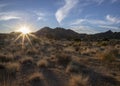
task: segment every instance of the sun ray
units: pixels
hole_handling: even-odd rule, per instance
[[[22,48],[24,48],[25,36],[24,34],[22,37]]]
[[[26,43],[25,42],[27,42],[28,41],[28,42],[31,46],[32,47],[33,47],[30,37],[30,36],[36,38],[35,36],[30,33],[30,31],[29,27],[25,26],[22,26],[22,28],[21,26],[19,30],[16,30],[22,34],[18,35],[18,36],[15,40],[15,42],[21,38],[21,42],[22,50],[24,48]],[[27,40],[27,41],[26,41],[26,40]]]
[[[31,34],[28,34],[34,38],[38,39],[38,37],[30,33]]]
[[[22,37],[22,34],[21,34],[15,39],[14,43],[15,42],[21,37]]]
[[[31,46],[33,47],[32,43],[28,35],[26,35],[26,37],[28,40]]]

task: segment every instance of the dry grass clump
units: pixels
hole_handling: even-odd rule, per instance
[[[79,63],[74,61],[73,61],[67,66],[66,71],[68,73],[72,73],[70,72],[78,73],[79,71]]]
[[[31,57],[25,57],[21,59],[20,58],[20,63],[23,64],[33,64],[33,58]]]
[[[1,64],[0,65],[0,81],[2,81],[6,72],[6,68],[5,65]]]
[[[41,68],[47,68],[49,65],[48,61],[45,59],[41,59],[43,60],[39,60],[37,63],[37,66]]]
[[[28,75],[34,72],[36,67],[36,63],[34,61],[32,57],[24,57],[26,58],[22,58],[20,61],[20,67],[21,65],[20,69],[21,73]]]
[[[89,79],[89,77],[84,77],[81,75],[72,75],[72,76],[69,82],[71,83],[69,83],[70,85],[69,86],[91,86],[89,85],[88,85]]]
[[[26,54],[30,56],[34,55],[38,53],[38,51],[34,49],[28,49],[26,52]]]
[[[11,63],[7,63],[6,66],[8,72],[13,73],[17,73],[15,72],[19,71],[20,67],[20,65],[21,64],[17,63],[9,62]]]
[[[65,66],[67,66],[72,59],[70,55],[66,54],[60,54],[60,53],[56,55],[58,65],[59,64]]]
[[[99,46],[107,46],[108,44],[108,42],[106,41],[100,41],[102,42],[98,42],[97,45],[97,46],[101,47]]]
[[[76,48],[75,46],[75,50],[77,53],[80,49],[80,47],[78,45]]]
[[[0,54],[0,62],[3,62],[1,63],[5,62],[9,62],[13,60],[13,56],[11,55],[6,55]]]
[[[119,58],[119,55],[120,57],[119,52],[117,49],[109,49],[111,50],[106,50],[102,55],[101,53],[101,57],[102,61],[111,62],[116,60],[118,56]]]
[[[43,74],[42,74],[38,72],[33,74],[28,78],[28,81],[27,81],[30,85],[31,86],[43,86],[43,81],[42,81],[44,78]]]
[[[16,74],[19,70],[20,66],[19,63],[10,63],[12,62],[8,63],[3,65],[4,64],[0,64],[0,80],[6,80],[12,78],[16,78]]]

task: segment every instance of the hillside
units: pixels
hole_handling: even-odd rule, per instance
[[[48,27],[43,27],[45,28],[42,28],[38,31],[36,33],[37,36],[50,38],[55,39],[78,39],[79,38],[79,34],[69,29],[66,29],[58,27],[53,29]]]
[[[73,31],[69,29],[66,29],[58,27],[53,29],[48,27],[43,27],[45,28],[42,28],[35,33],[37,36],[50,38],[60,40],[58,39],[63,39],[76,40],[77,38],[77,40],[92,41],[108,40],[113,39],[120,39],[120,32],[112,32],[111,30],[104,32],[90,35],[92,34],[89,35],[87,34],[80,34]]]

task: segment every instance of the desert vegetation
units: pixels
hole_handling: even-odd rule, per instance
[[[25,48],[21,47],[21,42],[19,39],[18,41],[14,43],[10,40],[7,42],[11,43],[8,45],[4,44],[4,45],[0,50],[0,86],[120,86],[120,42],[119,40],[99,41],[91,41],[71,40],[58,40],[46,38],[38,38],[36,39],[31,39],[32,45],[32,46],[27,42],[26,41],[24,47]]]

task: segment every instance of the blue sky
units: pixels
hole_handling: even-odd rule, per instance
[[[53,28],[58,27],[63,27],[69,29],[71,29],[79,33],[94,33],[103,32],[109,30],[116,31],[120,31],[120,0],[0,0],[0,32],[10,32],[14,31],[18,28],[23,25],[27,25],[31,27],[32,31],[36,31],[40,29],[42,27],[48,26]]]

